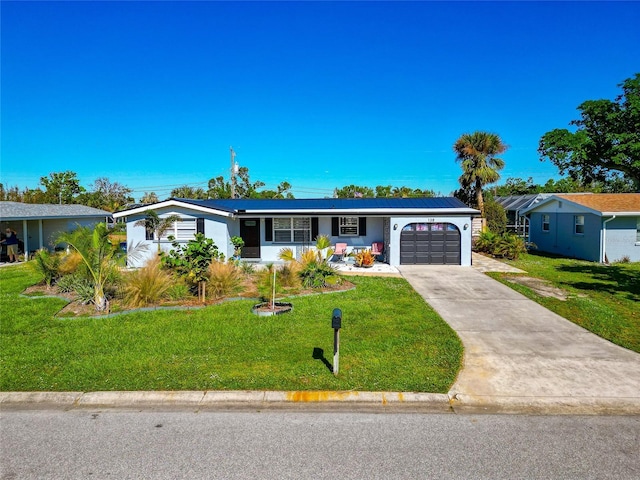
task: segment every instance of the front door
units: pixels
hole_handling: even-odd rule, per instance
[[[260,259],[260,219],[256,218],[244,218],[240,220],[240,237],[244,240],[245,244],[241,251],[241,258],[253,258]]]

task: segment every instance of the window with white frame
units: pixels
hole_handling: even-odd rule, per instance
[[[359,236],[359,217],[339,217],[339,236]]]
[[[542,217],[542,231],[545,232],[549,232],[550,230],[550,215],[548,214],[543,214]]]
[[[273,239],[274,243],[303,243],[310,242],[311,236],[311,218],[307,217],[302,217],[300,218],[273,218]]]
[[[574,233],[577,234],[584,234],[584,215],[575,215],[574,218]]]
[[[169,240],[169,237],[173,237],[174,239],[179,241],[190,240],[194,238],[197,230],[196,219],[181,219],[181,220],[174,222],[172,226],[163,233],[161,240]]]

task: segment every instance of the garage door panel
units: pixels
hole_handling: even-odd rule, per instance
[[[431,224],[428,229],[424,230],[424,224],[419,224],[420,231],[416,229],[418,224],[412,224],[409,230],[401,232],[400,251],[400,264],[460,264],[461,254],[460,247],[461,249],[460,233],[456,226],[452,224]]]

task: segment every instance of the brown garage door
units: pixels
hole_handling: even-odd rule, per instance
[[[401,233],[400,246],[400,264],[442,264],[461,265],[461,251],[460,232],[455,225],[448,223],[413,223],[404,227]]]

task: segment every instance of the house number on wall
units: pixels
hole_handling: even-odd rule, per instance
[[[427,218],[426,221],[428,223],[435,223],[435,218]]]

